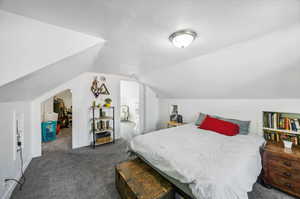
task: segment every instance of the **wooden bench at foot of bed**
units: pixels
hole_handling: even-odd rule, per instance
[[[137,159],[127,161],[120,164],[116,166],[116,187],[119,192],[122,199],[174,199],[175,192],[171,184],[162,177],[154,170],[146,164],[141,160],[137,158]]]

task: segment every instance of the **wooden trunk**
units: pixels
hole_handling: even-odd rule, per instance
[[[122,199],[174,199],[174,190],[171,184],[162,177],[154,170],[149,166],[139,159],[131,160],[122,163],[116,166],[116,187],[119,192]]]

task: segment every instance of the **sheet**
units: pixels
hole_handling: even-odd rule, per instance
[[[197,199],[248,199],[247,192],[251,191],[252,187],[261,171],[261,162],[259,148],[264,142],[264,139],[260,136],[253,134],[248,135],[226,136],[210,131],[199,129],[193,124],[183,125],[183,126],[156,131],[148,134],[138,136],[133,139],[130,144],[130,150],[131,150],[141,155],[153,165],[170,176],[178,180],[183,183],[187,183]]]

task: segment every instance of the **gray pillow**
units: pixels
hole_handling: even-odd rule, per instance
[[[224,118],[219,116],[212,116],[212,117],[223,120],[229,122],[231,122],[238,125],[240,129],[240,133],[239,134],[245,135],[249,134],[249,128],[251,121],[243,121],[235,119]]]
[[[201,126],[200,125],[206,117],[207,115],[208,114],[204,114],[200,112],[196,121],[195,120],[195,125],[197,126]]]

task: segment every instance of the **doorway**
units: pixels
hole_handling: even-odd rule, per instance
[[[138,83],[134,81],[127,81],[124,80],[120,81],[120,102],[121,106],[120,115],[120,136],[124,139],[128,141],[129,141],[134,137],[140,133],[140,103],[139,101],[140,97],[139,83]]]
[[[68,151],[72,149],[72,124],[73,126],[72,119],[72,93],[70,89],[61,92],[53,96],[41,103],[41,107],[42,135],[42,153],[43,155],[49,152],[58,151]]]

